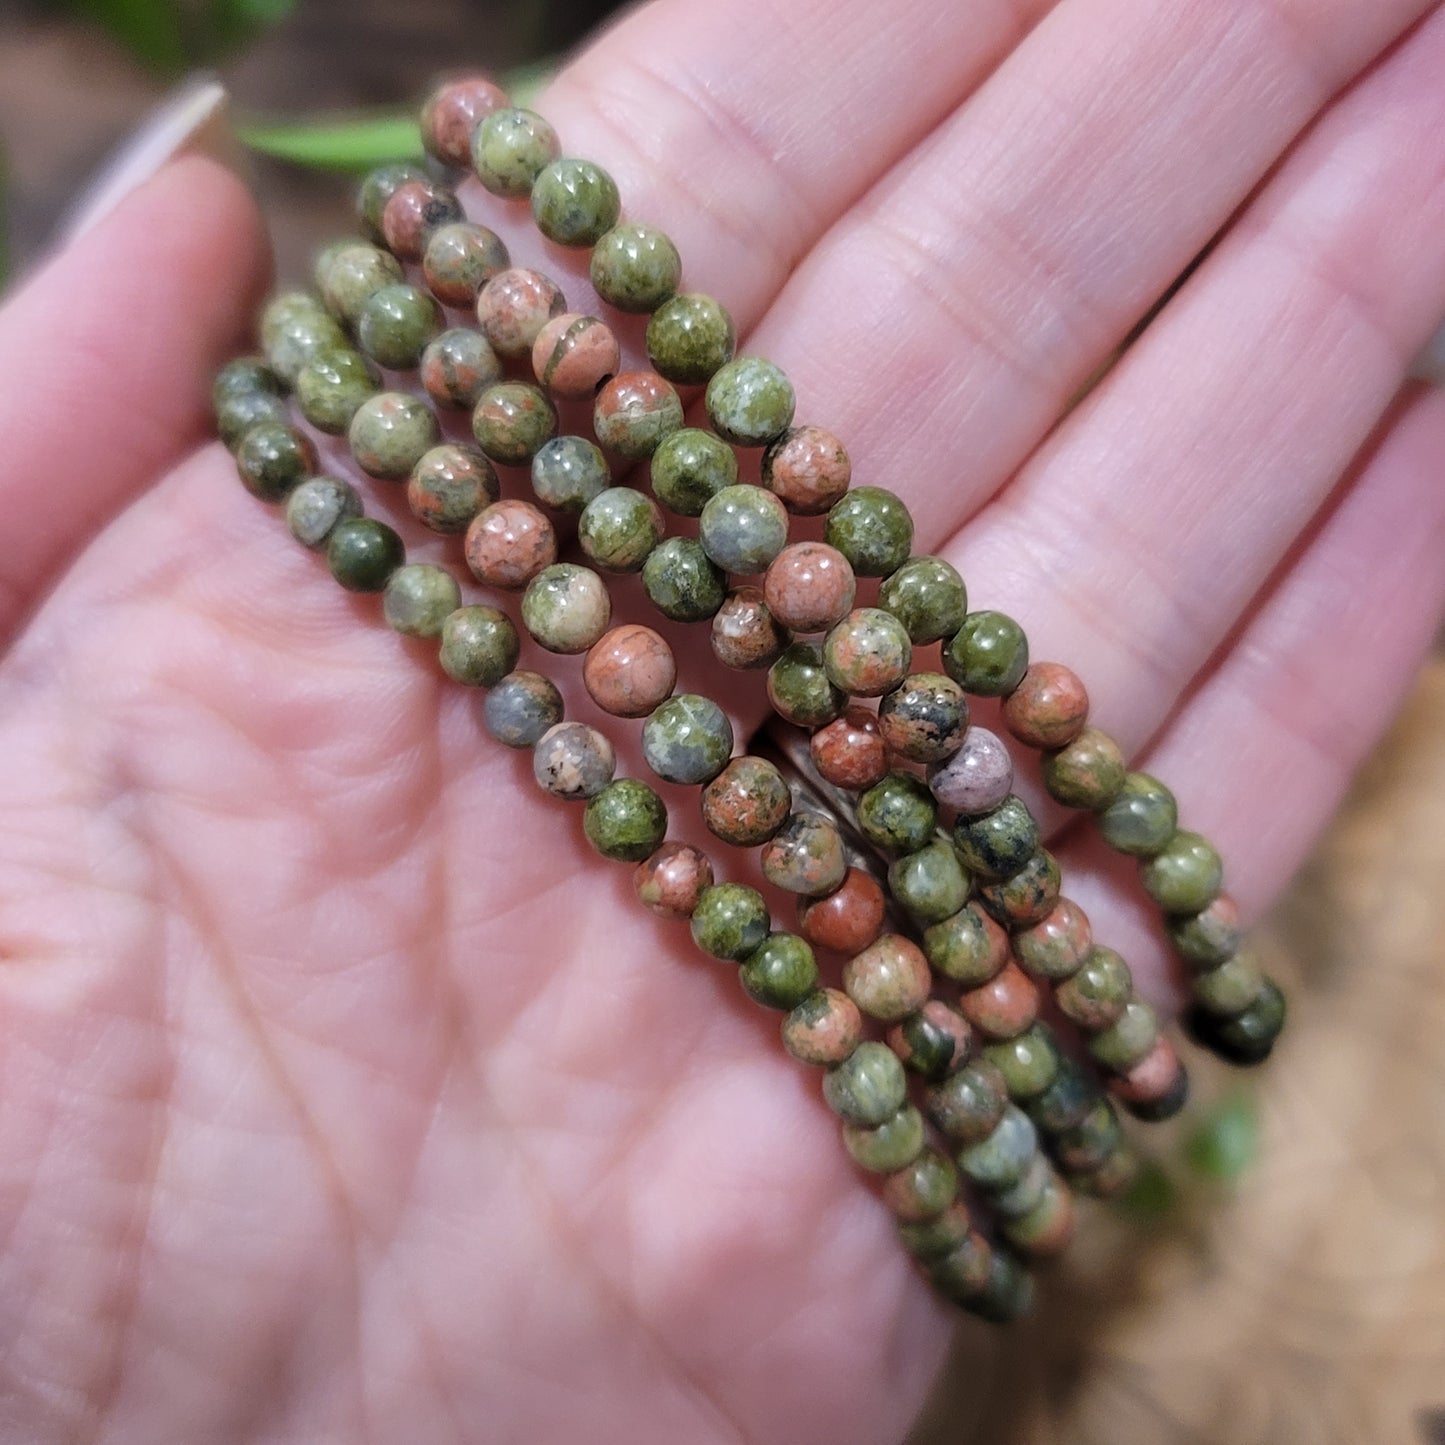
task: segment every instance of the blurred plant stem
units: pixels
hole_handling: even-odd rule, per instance
[[[291,15],[297,0],[51,0],[55,7],[85,17],[100,25],[144,66],[162,77],[173,77],[192,67],[215,62]]]

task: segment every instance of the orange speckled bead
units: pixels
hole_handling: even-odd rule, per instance
[[[820,776],[834,786],[852,791],[863,791],[875,785],[887,774],[889,766],[888,751],[876,715],[866,708],[855,706],[849,708],[842,716],[813,733],[810,742],[812,761]]]
[[[480,75],[466,75],[441,82],[427,97],[419,116],[423,144],[432,156],[455,168],[464,169],[470,167],[472,135],[480,121],[493,112],[511,105],[507,95],[495,84]]]
[[[483,287],[477,296],[476,313],[481,328],[497,354],[508,357],[529,356],[538,335],[549,320],[563,313],[566,308],[563,293],[550,278],[527,268],[514,267],[497,273]]]
[[[894,1025],[887,1033],[886,1042],[904,1065],[930,1081],[938,1081],[961,1068],[969,1059],[973,1038],[972,1030],[967,1020],[955,1006],[940,998],[930,998],[911,1016]]]
[[[963,1014],[980,1032],[993,1039],[1004,1039],[1016,1037],[1032,1025],[1038,1014],[1038,991],[1034,984],[1016,964],[1010,960],[994,978],[983,984],[960,994],[958,1004]]]
[[[844,989],[864,1014],[886,1023],[900,1022],[919,1009],[928,998],[931,981],[929,965],[921,950],[907,939],[897,934],[884,934],[848,960],[843,971]]]
[[[1052,1258],[1062,1253],[1073,1237],[1075,1225],[1074,1192],[1059,1180],[1051,1178],[1038,1203],[1026,1213],[1006,1222],[1002,1227],[1005,1237],[1021,1251],[1035,1258]]]
[[[507,590],[523,589],[540,571],[556,562],[557,538],[551,522],[536,506],[521,500],[504,499],[487,507],[471,521],[465,536],[465,556],[470,570],[481,582]]]
[[[779,626],[758,588],[740,585],[732,590],[712,620],[711,639],[714,655],[726,666],[737,669],[755,669],[769,667],[781,654],[791,640],[786,630]]]
[[[676,682],[677,668],[671,647],[656,631],[638,624],[624,624],[608,631],[588,652],[584,665],[584,684],[593,701],[606,712],[621,717],[645,717],[671,695]]]
[[[647,859],[637,865],[634,874],[634,884],[637,896],[644,906],[657,916],[681,922],[691,917],[701,893],[714,883],[713,867],[706,855],[691,845],[670,841],[665,843]]]
[[[882,888],[870,875],[856,868],[850,868],[839,888],[833,893],[821,899],[800,899],[798,911],[799,927],[804,937],[815,946],[844,954],[856,954],[873,942],[881,931],[885,914],[885,902]]]
[[[619,344],[612,330],[598,317],[565,312],[547,321],[538,334],[532,348],[532,366],[538,382],[558,397],[577,398],[590,396],[617,371],[620,361]]]
[[[382,211],[381,226],[387,247],[401,260],[420,261],[429,237],[437,227],[465,219],[463,211],[455,193],[430,180],[407,181],[393,193]]]
[[[799,515],[817,515],[827,512],[846,492],[851,480],[851,465],[845,449],[836,437],[821,427],[800,426],[791,429],[769,446],[763,457],[761,475],[763,484],[778,496],[790,512]]]
[[[1187,1076],[1174,1048],[1168,1038],[1161,1034],[1146,1056],[1122,1075],[1109,1079],[1108,1090],[1138,1116],[1153,1121],[1168,1117],[1177,1112],[1187,1097]]]
[[[771,563],[764,578],[763,590],[767,605],[781,625],[797,633],[826,632],[850,612],[856,595],[856,580],[851,565],[838,550],[821,542],[807,541],[786,546]]]
[[[1016,933],[1013,939],[1014,952],[1023,968],[1035,977],[1053,982],[1066,980],[1079,970],[1092,948],[1091,926],[1083,910],[1071,900],[1061,897],[1050,912],[1039,922]]]
[[[1061,749],[1078,736],[1088,718],[1089,702],[1083,683],[1073,671],[1059,664],[1043,662],[1030,664],[1018,686],[1003,700],[1002,715],[1005,723],[1015,737],[1034,748]]]
[[[851,1056],[861,1039],[863,1027],[861,1015],[857,1007],[847,995],[835,989],[828,988],[817,990],[791,1011],[782,1024],[783,1045],[791,1055],[802,1062],[824,1067],[837,1065]]]

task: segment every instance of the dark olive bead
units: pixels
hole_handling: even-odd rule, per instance
[[[786,1011],[795,1008],[811,995],[817,986],[818,969],[813,950],[803,938],[788,932],[773,932],[744,959],[740,971],[742,984],[749,996],[763,1006]]]
[[[883,488],[865,486],[855,488],[844,496],[829,510],[825,527],[825,540],[846,558],[857,576],[885,577],[896,571],[907,561],[913,537],[913,522],[907,508],[897,496]]]
[[[712,432],[690,427],[673,431],[660,442],[651,457],[650,468],[654,494],[661,504],[679,515],[700,516],[707,503],[722,490],[737,483],[739,473],[737,457],[732,447]]]
[[[1015,1105],[1007,1104],[998,1124],[988,1136],[962,1149],[957,1156],[958,1167],[973,1182],[988,1190],[1006,1189],[1020,1179],[1038,1152],[1039,1146],[1036,1128],[1026,1114]]]
[[[1219,893],[1223,877],[1222,863],[1217,852],[1201,834],[1178,830],[1165,846],[1142,867],[1142,880],[1145,890],[1166,913],[1192,915],[1205,909]]]
[[[1151,857],[1167,845],[1177,829],[1177,807],[1173,794],[1163,783],[1147,774],[1132,772],[1127,775],[1116,799],[1099,814],[1099,828],[1106,841],[1117,850],[1138,857]]]
[[[439,658],[444,671],[455,681],[467,686],[494,687],[515,668],[520,650],[520,640],[515,626],[504,612],[486,605],[471,605],[458,608],[445,619],[442,628]]]
[[[931,999],[890,1032],[888,1042],[907,1068],[929,1082],[939,1082],[960,1067],[967,1054],[971,1033],[970,1025],[956,1008],[940,999]]]
[[[333,529],[327,544],[327,561],[333,576],[346,590],[358,592],[382,592],[391,575],[405,560],[404,544],[398,534],[386,524],[371,518],[355,517],[342,521]]]
[[[671,239],[662,232],[637,224],[624,224],[615,227],[597,242],[590,261],[591,282],[599,297],[623,312],[644,313],[652,311],[676,292],[681,273],[680,257]]]
[[[657,792],[636,779],[617,779],[605,786],[587,802],[584,814],[584,831],[591,845],[605,857],[616,861],[641,862],[652,854],[666,837],[667,810]],[[495,691],[489,695],[489,701],[496,696]]]
[[[1060,1055],[1058,1073],[1053,1082],[1040,1094],[1025,1102],[1025,1110],[1043,1132],[1051,1136],[1077,1127],[1101,1098],[1099,1086],[1077,1062],[1065,1055]]]
[[[893,614],[905,627],[913,643],[920,646],[954,636],[963,625],[967,612],[967,597],[963,579],[952,565],[938,556],[912,557],[885,580],[880,588],[878,605]]]
[[[933,840],[937,824],[937,804],[927,786],[913,774],[894,770],[859,796],[857,810],[858,826],[870,843],[887,853],[906,854],[915,852]]]
[[[1010,928],[1024,928],[1039,922],[1051,912],[1058,900],[1061,877],[1057,862],[1048,850],[1040,848],[1025,866],[1011,877],[988,884],[979,889],[979,897],[985,908],[1001,923]]]
[[[879,1126],[867,1127],[846,1123],[842,1131],[845,1146],[857,1164],[868,1172],[890,1174],[907,1166],[919,1157],[925,1145],[925,1130],[922,1117],[912,1105],[906,1104]]]
[[[256,496],[267,501],[279,501],[315,470],[317,460],[315,448],[307,436],[287,424],[262,423],[251,428],[242,438],[236,452],[237,469],[243,484]]]
[[[1190,981],[1190,992],[1195,1002],[1204,1012],[1223,1018],[1231,1018],[1243,1013],[1259,998],[1264,982],[1263,976],[1256,962],[1247,951],[1238,953],[1212,968],[1196,974]]]
[[[1237,954],[1243,941],[1243,931],[1237,902],[1227,894],[1220,894],[1204,909],[1193,915],[1171,917],[1166,922],[1171,941],[1179,955],[1195,969],[1208,969],[1219,966]]]
[[[925,1091],[924,1110],[930,1120],[947,1139],[960,1144],[971,1144],[987,1138],[997,1126],[1008,1103],[1009,1093],[1006,1078],[997,1067],[985,1060],[976,1060]]]
[[[249,430],[261,424],[288,425],[291,419],[290,409],[284,397],[268,391],[235,392],[216,403],[217,431],[224,443],[233,450]]]
[[[988,1281],[983,1291],[962,1301],[969,1310],[989,1323],[1002,1324],[1013,1323],[1027,1315],[1033,1307],[1035,1290],[1032,1278],[1018,1259],[996,1248],[990,1258]]]
[[[924,847],[895,860],[889,868],[889,887],[895,902],[921,925],[936,924],[953,916],[964,906],[969,894],[970,880],[950,845],[941,839],[936,839]]]
[[[943,1213],[933,1219],[916,1222],[899,1222],[898,1231],[900,1242],[913,1258],[924,1262],[940,1260],[968,1242],[972,1231],[971,1221],[966,1205],[956,1204],[946,1208]]]
[[[668,380],[676,384],[701,384],[707,382],[718,369],[732,359],[736,340],[732,319],[724,307],[711,296],[686,292],[665,301],[654,311],[646,329],[646,347],[654,368]]]
[[[337,347],[321,353],[301,368],[295,380],[296,401],[304,417],[317,429],[332,435],[346,434],[356,413],[380,388],[380,373],[364,356],[349,347]]]
[[[291,493],[287,500],[286,515],[288,529],[296,540],[310,548],[319,548],[325,545],[336,525],[344,519],[363,515],[361,496],[349,482],[319,475],[302,482]]]
[[[867,1127],[876,1127],[890,1120],[906,1102],[907,1082],[903,1066],[886,1046],[875,1041],[861,1042],[848,1059],[828,1071],[823,1082],[824,1095],[830,1109],[847,1122]]]
[[[472,141],[472,165],[483,186],[496,195],[515,198],[529,195],[538,176],[546,166],[558,156],[560,147],[556,131],[544,118],[529,109],[515,107],[494,111],[483,119],[474,131]]]
[[[1044,753],[1042,775],[1046,789],[1054,799],[1068,807],[1098,811],[1114,802],[1123,786],[1127,771],[1122,751],[1114,738],[1099,729],[1085,726],[1075,739],[1062,748]]]
[[[935,1148],[925,1148],[910,1162],[891,1175],[884,1183],[882,1191],[884,1202],[898,1220],[919,1223],[939,1218],[952,1206],[957,1197],[959,1180],[956,1165],[944,1154]]]
[[[1117,1020],[1133,996],[1133,978],[1127,962],[1114,950],[1095,944],[1081,967],[1055,990],[1055,1000],[1065,1016],[1087,1032],[1096,1033],[1108,1028]]]
[[[423,350],[442,330],[442,313],[436,302],[427,294],[410,285],[402,283],[379,288],[367,301],[357,323],[357,338],[362,350],[380,365],[392,369],[411,369],[417,366]]]
[[[1041,1094],[1052,1084],[1058,1073],[1060,1053],[1052,1037],[1042,1025],[1036,1024],[1017,1037],[985,1046],[984,1055],[1004,1075],[1010,1098],[1023,1103]]]
[[[1009,961],[1009,939],[1007,933],[975,901],[969,903],[952,916],[928,928],[923,937],[924,949],[934,969],[968,988],[979,987],[997,976]]]
[[[536,177],[531,188],[531,206],[535,222],[544,236],[560,245],[575,247],[590,247],[615,226],[620,214],[620,195],[615,181],[607,171],[591,162],[573,158],[560,158],[545,166]]]
[[[931,1284],[947,1299],[970,1308],[988,1292],[997,1252],[980,1233],[967,1228],[960,1243],[944,1255],[929,1260],[927,1271]]]
[[[725,883],[705,889],[699,899],[691,919],[692,937],[701,950],[716,958],[740,962],[761,945],[769,933],[769,915],[766,903],[758,891],[743,884]]]
[[[1107,1098],[1100,1098],[1079,1123],[1054,1135],[1051,1141],[1051,1151],[1061,1167],[1071,1174],[1088,1172],[1099,1168],[1119,1144],[1122,1134],[1119,1118],[1113,1105]]]
[[[1088,1040],[1087,1046],[1090,1056],[1103,1067],[1116,1074],[1125,1074],[1149,1055],[1159,1038],[1158,1020],[1151,1006],[1143,1000],[1131,997],[1124,1004],[1116,1020]]]
[[[944,647],[942,657],[944,670],[969,693],[979,696],[1000,697],[1012,691],[1019,683],[1028,667],[1028,643],[1022,628],[1011,618],[999,612],[986,610],[968,614],[961,628]]]
[[[1028,806],[1019,797],[1011,794],[999,807],[988,813],[972,817],[959,817],[953,829],[953,845],[960,858],[970,869],[986,878],[1001,879],[1011,877],[1026,867],[1038,851],[1039,835],[1037,824]]]
[[[696,622],[708,619],[722,606],[727,590],[723,574],[711,561],[695,538],[669,537],[652,549],[642,567],[641,574],[643,586],[649,598],[662,614],[673,621]]]
[[[829,679],[821,648],[813,643],[793,642],[768,670],[767,687],[769,699],[780,716],[800,727],[815,728],[830,722],[841,713],[846,703],[846,697]]]
[[[719,367],[708,382],[705,399],[708,416],[718,434],[737,446],[764,447],[788,429],[793,419],[795,404],[794,388],[782,370],[770,361],[757,357],[739,357]]]
[[[1186,1020],[1189,1031],[1199,1044],[1230,1063],[1243,1066],[1256,1065],[1268,1058],[1283,1027],[1286,1016],[1286,1001],[1282,992],[1274,982],[1266,978],[1257,999],[1242,1013],[1232,1018],[1223,1018],[1209,1014],[1196,1006],[1187,1011]]]

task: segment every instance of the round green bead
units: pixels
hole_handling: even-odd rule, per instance
[[[468,221],[456,221],[436,227],[427,238],[422,264],[424,275],[439,300],[458,306],[473,306],[480,290],[492,277],[508,267],[510,260],[507,248],[499,236],[488,228]]]
[[[903,1246],[912,1257],[924,1262],[941,1260],[968,1245],[972,1232],[968,1211],[964,1207],[954,1208],[946,1207],[936,1218],[913,1222],[901,1222],[898,1226],[898,1235]],[[956,1177],[957,1172],[950,1159],[949,1163]]]
[[[913,522],[907,508],[895,494],[881,487],[864,486],[853,488],[829,510],[825,525],[825,541],[845,556],[858,576],[886,577],[895,572],[907,561],[913,537]]]
[[[957,1157],[959,1168],[971,1181],[988,1190],[1002,1190],[1018,1182],[1039,1150],[1037,1130],[1026,1114],[1014,1105],[1008,1104],[997,1126],[988,1137],[964,1148]]]
[[[616,226],[599,239],[590,258],[590,277],[594,289],[602,300],[624,312],[637,314],[651,312],[675,293],[681,277],[681,261],[676,246],[663,232],[642,225],[624,224]]]
[[[928,1081],[936,1082],[946,1078],[962,1061],[960,1055],[967,1046],[968,1024],[961,1016],[956,1027],[951,1028],[944,1025],[929,1006],[925,1005],[905,1019],[898,1027],[898,1035],[903,1047],[897,1050],[907,1069]],[[956,1013],[950,1005],[935,1000],[937,1008]]]
[[[348,428],[348,440],[357,463],[369,475],[380,479],[402,480],[408,477],[423,455],[441,440],[436,416],[424,402],[403,393],[383,392],[369,398],[356,411]]]
[[[1241,1013],[1231,1018],[1213,1017],[1196,1008],[1187,1016],[1190,1029],[1199,1042],[1229,1062],[1243,1066],[1261,1063],[1269,1056],[1286,1020],[1287,1007],[1284,995],[1274,982],[1266,978],[1255,1001]]]
[[[564,710],[563,699],[554,684],[541,674],[523,670],[513,672],[500,679],[485,696],[483,703],[483,720],[489,732],[505,746],[521,749],[533,748],[549,730],[563,719]],[[622,812],[629,800],[627,796],[615,800],[614,813]],[[652,850],[644,847],[639,859]]]
[[[1166,920],[1167,931],[1177,952],[1194,969],[1212,968],[1235,956],[1243,943],[1243,931],[1238,906],[1228,894],[1221,894],[1205,909],[1195,914],[1175,916]]]
[[[439,657],[442,668],[450,678],[463,685],[492,688],[515,668],[520,652],[520,639],[514,625],[504,612],[485,605],[470,605],[454,609],[442,623]]]
[[[952,848],[943,840],[936,840],[923,848],[895,860],[889,868],[888,881],[893,900],[906,910],[920,925],[932,925],[950,918],[962,909],[968,897],[970,882]]]
[[[1045,1134],[1053,1135],[1078,1126],[1100,1099],[1099,1087],[1092,1077],[1070,1057],[1060,1054],[1058,1074],[1047,1089],[1028,1101],[1025,1107],[1030,1117]]]
[[[626,573],[638,572],[662,537],[663,525],[661,515],[655,503],[643,493],[627,487],[612,487],[601,492],[587,503],[579,519],[578,538],[583,551],[597,566],[607,571]]]
[[[1028,667],[1028,645],[1023,629],[1011,618],[994,610],[969,613],[962,625],[945,646],[942,653],[944,670],[968,692],[977,696],[1002,697],[1015,689]]]
[[[711,561],[698,541],[688,538],[672,537],[664,540],[651,551],[642,567],[641,575],[644,588],[649,598],[662,614],[673,621],[694,622],[705,620],[717,612],[726,597],[726,586],[723,574]]]
[[[367,359],[348,345],[319,354],[300,369],[295,380],[296,399],[303,416],[317,429],[332,435],[344,435],[361,406],[379,391],[380,374]]]
[[[365,302],[357,324],[357,337],[362,350],[378,364],[391,369],[411,369],[416,367],[425,348],[442,330],[442,312],[432,297],[409,284],[395,284],[381,287]]]
[[[590,247],[617,224],[621,208],[618,187],[608,172],[591,162],[573,158],[561,158],[543,166],[531,186],[531,206],[535,222],[545,237],[561,245],[573,247]]]
[[[1008,1104],[1007,1080],[999,1069],[986,1061],[976,1059],[957,1072],[927,1090],[924,1097],[924,1107],[928,1117],[946,1138],[957,1144],[973,1144],[987,1139],[997,1127]]]
[[[1046,789],[1055,800],[1069,807],[1097,811],[1107,807],[1117,799],[1125,781],[1127,769],[1122,750],[1113,738],[1101,730],[1086,726],[1073,741],[1061,749],[1046,752],[1043,757],[1042,776]]]
[[[907,1082],[903,1066],[890,1049],[877,1041],[863,1041],[849,1058],[828,1071],[823,1080],[824,1098],[833,1112],[849,1123],[869,1128],[881,1126],[893,1118],[906,1102]]]
[[[710,781],[722,771],[730,758],[734,740],[732,727],[726,715],[714,701],[699,694],[679,693],[662,702],[648,717],[642,730],[642,753],[649,767],[665,781],[689,785],[701,785]]]
[[[379,243],[383,241],[382,214],[391,198],[403,185],[416,181],[426,182],[429,178],[425,170],[411,163],[394,163],[379,167],[368,174],[359,188],[357,199],[357,213],[363,230],[370,239]]]
[[[676,391],[665,379],[652,371],[621,374],[605,384],[597,396],[593,411],[594,434],[603,446],[628,460],[639,461],[653,456],[665,439],[682,427],[684,416],[681,400]]]
[[[271,367],[286,383],[294,385],[301,368],[318,356],[335,348],[345,348],[349,343],[339,324],[314,297],[297,293],[276,298],[262,322],[266,356]]]
[[[398,534],[386,524],[370,518],[356,517],[339,521],[332,531],[327,544],[327,561],[333,576],[347,590],[357,592],[378,592],[384,589],[390,576],[404,561],[404,546]]]
[[[1223,880],[1223,867],[1218,853],[1204,837],[1195,832],[1177,831],[1165,846],[1143,866],[1141,877],[1145,890],[1166,913],[1193,915],[1203,910],[1217,897]]]
[[[953,833],[953,845],[960,858],[970,869],[986,878],[999,879],[1011,877],[1026,867],[1039,848],[1039,833],[1037,823],[1027,805],[1015,795],[1009,795],[1001,805],[989,813],[957,819]]]
[[[383,615],[393,629],[408,636],[429,638],[439,636],[446,617],[460,605],[461,597],[458,581],[445,569],[434,564],[410,563],[398,567],[388,579],[383,596]]]
[[[1052,1150],[1061,1167],[1073,1173],[1082,1173],[1099,1168],[1118,1148],[1122,1135],[1118,1114],[1108,1099],[1100,1097],[1079,1123],[1055,1135],[1051,1140]]]
[[[683,428],[673,432],[660,443],[651,458],[651,480],[655,497],[668,509],[682,516],[700,516],[709,501],[723,490],[737,483],[738,463],[735,451],[714,433],[694,428]]]
[[[236,396],[245,396],[260,392],[280,396],[284,390],[280,379],[263,359],[256,357],[241,357],[232,360],[221,367],[212,382],[212,405],[218,409],[226,400]]]
[[[1131,772],[1126,777],[1118,796],[1099,816],[1099,828],[1106,841],[1117,850],[1138,857],[1152,857],[1167,845],[1174,836],[1177,828],[1177,806],[1172,792],[1159,780],[1143,773]]]
[[[885,579],[880,588],[878,605],[895,616],[904,625],[914,645],[923,645],[954,636],[963,625],[967,612],[967,595],[962,577],[950,563],[937,556],[912,557]]]
[[[279,501],[312,472],[316,464],[315,450],[307,437],[290,425],[279,423],[262,423],[251,428],[242,438],[236,450],[237,469],[242,481],[249,491],[263,500]]]
[[[1010,1098],[1019,1101],[1035,1098],[1046,1090],[1057,1076],[1060,1057],[1057,1047],[1040,1025],[1036,1024],[1015,1038],[988,1044],[983,1051],[986,1059],[997,1067],[1004,1077]]]
[[[752,999],[765,1007],[787,1011],[794,1009],[812,994],[817,985],[818,969],[813,950],[803,938],[789,932],[773,932],[745,958],[739,973],[743,987]]]
[[[842,1133],[845,1145],[853,1159],[862,1168],[872,1173],[891,1174],[912,1164],[922,1153],[926,1142],[923,1118],[912,1105],[906,1104],[889,1119],[874,1128],[845,1123]]]
[[[841,692],[855,696],[879,696],[896,688],[903,680],[911,663],[912,649],[906,630],[891,614],[879,608],[860,607],[852,610],[829,630],[823,642],[824,665],[830,680]]]
[[[1124,1006],[1118,1018],[1109,1026],[1088,1040],[1088,1052],[1101,1066],[1118,1074],[1125,1074],[1148,1055],[1158,1041],[1159,1033],[1158,1021],[1153,1009],[1143,1000],[1131,998]]]
[[[264,304],[259,320],[258,328],[263,350],[268,351],[296,325],[310,323],[322,324],[332,320],[321,301],[315,295],[303,290],[289,290],[273,294]],[[274,363],[267,362],[275,370]]]
[[[602,450],[586,438],[574,435],[552,437],[541,446],[531,460],[531,480],[534,493],[541,502],[560,511],[573,513],[580,512],[611,485],[610,470]]]
[[[378,246],[358,241],[323,254],[317,265],[315,277],[318,288],[329,311],[340,321],[352,326],[358,323],[369,300],[381,289],[405,281],[403,267],[394,255]]]
[[[698,293],[675,295],[660,305],[653,314],[646,329],[646,347],[654,368],[674,384],[702,384],[733,358],[736,337],[731,316],[721,304],[710,296]]]
[[[1052,1166],[1042,1153],[1036,1151],[1017,1180],[989,1192],[988,1201],[993,1212],[1003,1223],[1003,1229],[1007,1237],[1014,1221],[1029,1216],[1043,1201],[1046,1193],[1054,1184],[1056,1178]]]
[[[483,186],[492,193],[505,197],[528,197],[538,176],[559,154],[560,147],[556,131],[543,117],[528,109],[518,107],[494,111],[483,120],[474,132],[472,146],[473,167]]]
[[[346,518],[362,516],[363,508],[361,498],[355,487],[340,479],[322,476],[302,481],[287,498],[286,517],[288,529],[296,540],[309,548],[317,548],[325,544],[335,526]]]
[[[726,572],[739,575],[752,575],[765,571],[787,542],[789,521],[786,510],[774,495],[762,488],[750,485],[731,485],[717,492],[705,505],[699,518],[699,540],[709,558]]]
[[[933,841],[937,824],[937,803],[924,782],[912,773],[893,771],[859,796],[857,807],[857,825],[871,844],[889,854],[912,854]]]
[[[758,891],[743,884],[725,883],[705,888],[699,898],[691,919],[691,930],[694,941],[702,951],[718,959],[741,962],[760,947],[769,934],[769,916],[766,902]]]
[[[1057,861],[1048,850],[1039,848],[1025,865],[1012,875],[981,886],[979,890],[979,901],[999,922],[1012,929],[1027,927],[1040,921],[1052,910],[1058,899],[1061,882],[1061,874]]]
[[[499,483],[491,464],[476,448],[447,441],[430,450],[419,459],[407,483],[407,500],[413,515],[431,530],[446,535],[463,534],[477,514],[499,500]]]
[[[1247,953],[1240,953],[1193,977],[1190,982],[1190,992],[1198,1007],[1208,1014],[1224,1018],[1237,1017],[1251,1007],[1260,996],[1265,980],[1257,964]]]
[[[584,831],[588,840],[600,854],[615,861],[640,862],[649,857],[664,840],[667,824],[666,808],[658,794],[644,783],[633,779],[619,779],[611,782],[587,802],[584,817]]]
[[[1064,1015],[1087,1032],[1100,1032],[1109,1027],[1118,1019],[1133,996],[1134,984],[1127,962],[1114,950],[1095,945],[1078,970],[1068,979],[1060,983],[1055,991],[1056,1002]]]
[[[610,620],[611,604],[605,583],[590,569],[576,564],[556,563],[542,569],[527,585],[521,604],[522,620],[528,632],[540,646],[551,652],[567,655],[586,652],[602,637]]]
[[[968,988],[978,987],[996,977],[1007,961],[1007,952],[1001,945],[1001,932],[975,901],[968,904],[949,917],[929,927],[923,935],[923,946],[930,963],[936,971]]]
[[[938,1149],[924,1146],[904,1165],[900,1166],[886,1182],[883,1192],[884,1202],[899,1219],[915,1224],[939,1218],[955,1201],[958,1193],[959,1178],[957,1169],[952,1160]]]
[[[262,424],[287,425],[290,421],[290,410],[284,397],[267,389],[245,392],[234,392],[217,401],[215,409],[218,434],[229,449],[234,449],[248,431]]]
[[[755,357],[741,357],[728,362],[716,371],[707,385],[705,404],[714,429],[727,440],[741,446],[763,447],[783,433],[792,423],[795,407],[794,389],[785,374],[771,362]]]
[[[496,463],[519,466],[529,464],[544,444],[557,433],[558,417],[552,401],[542,389],[528,382],[502,381],[486,388],[479,397],[472,416],[472,429],[478,445]]]
[[[812,643],[794,642],[786,648],[769,669],[767,683],[768,696],[774,708],[784,720],[801,727],[814,728],[822,726],[840,715],[848,699],[828,679],[820,647]]]

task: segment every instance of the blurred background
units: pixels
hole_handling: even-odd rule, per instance
[[[1247,1081],[1196,1065],[1198,1103],[1164,1138],[1151,1133],[1157,1162],[1124,1206],[1090,1206],[1073,1258],[1047,1283],[1040,1320],[1003,1335],[967,1324],[911,1445],[1445,1445],[1445,901],[1445,668],[1437,657],[1315,857],[1263,933],[1267,962],[1292,986],[1293,1020],[1274,1064]],[[13,277],[39,257],[104,159],[182,77],[200,66],[219,70],[232,92],[284,276],[301,277],[314,247],[348,228],[356,171],[414,149],[409,111],[439,70],[478,66],[531,86],[617,6],[602,0],[0,0],[0,277]]]

